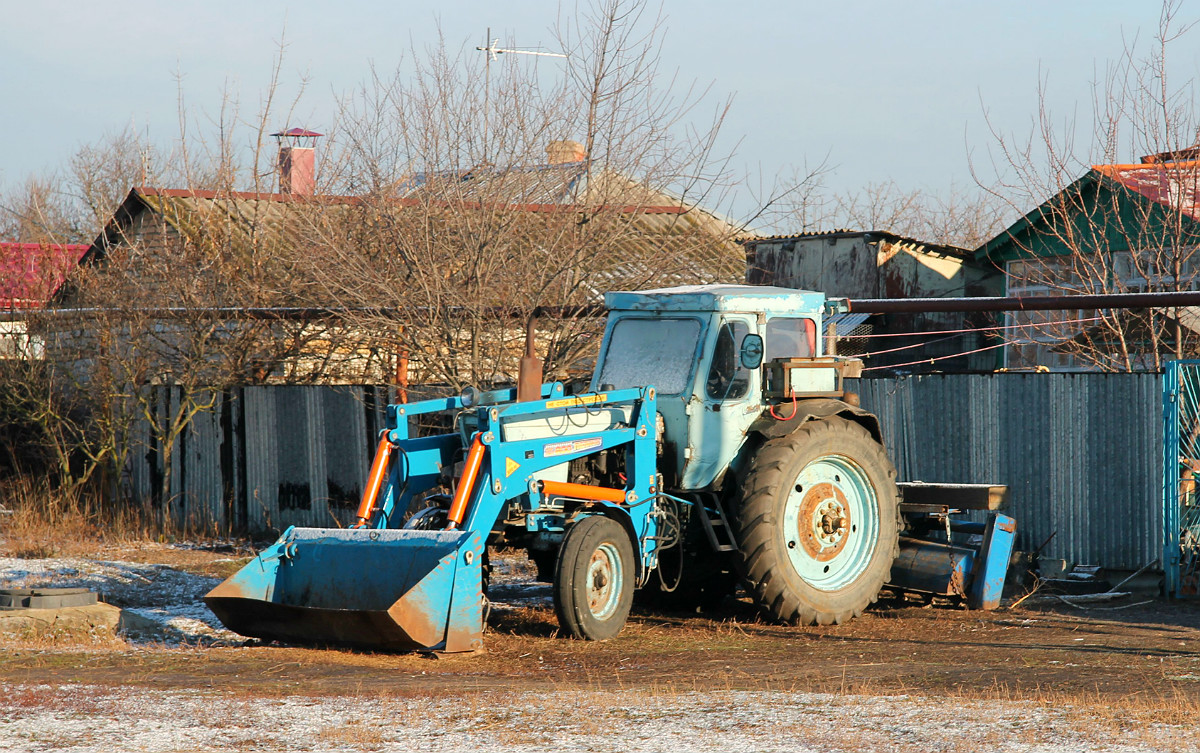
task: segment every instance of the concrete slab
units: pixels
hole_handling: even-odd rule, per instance
[[[66,607],[55,609],[22,609],[0,610],[0,634],[16,635],[27,635],[31,633],[62,631],[89,631],[98,629],[116,633],[122,611],[117,607],[103,603],[96,603],[88,606]]]
[[[59,609],[69,607],[89,606],[98,603],[97,593],[85,588],[43,588],[0,589],[0,610],[21,609]]]

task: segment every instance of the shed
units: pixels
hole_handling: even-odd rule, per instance
[[[885,231],[838,231],[745,240],[747,259],[747,283],[823,291],[829,298],[911,298],[998,295],[1004,281],[996,267],[977,263],[970,251],[957,247],[920,241]],[[863,355],[868,376],[893,373],[991,371],[998,363],[995,332],[957,332],[993,325],[993,318],[977,314],[945,313],[880,315],[836,322],[839,353]]]

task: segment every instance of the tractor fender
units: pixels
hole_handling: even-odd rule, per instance
[[[829,398],[815,398],[796,401],[793,411],[791,404],[785,403],[775,407],[775,414],[784,416],[783,420],[773,417],[769,411],[763,413],[749,426],[748,433],[756,433],[767,439],[773,439],[791,434],[809,421],[826,419],[836,416],[840,416],[863,426],[882,447],[884,442],[878,418],[873,414],[858,406],[852,405],[841,400]]]

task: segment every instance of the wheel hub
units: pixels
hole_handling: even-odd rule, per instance
[[[621,576],[618,556],[612,545],[606,543],[598,547],[593,553],[590,559],[586,581],[586,597],[590,612],[599,619],[603,619],[610,615],[616,608],[620,595],[619,581]]]
[[[798,518],[799,530],[799,541],[808,555],[817,561],[825,562],[837,556],[845,546],[850,528],[849,504],[843,491],[832,483],[820,483],[809,488],[802,499]]]
[[[784,500],[780,530],[786,555],[796,574],[808,584],[822,591],[836,591],[853,583],[871,563],[879,535],[878,498],[865,470],[851,458],[840,455],[825,455],[812,460],[799,471]]]

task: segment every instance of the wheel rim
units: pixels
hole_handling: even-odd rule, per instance
[[[825,456],[805,466],[794,481],[785,504],[782,532],[786,551],[796,573],[808,584],[822,591],[834,591],[853,583],[867,568],[875,552],[880,527],[877,495],[865,471],[852,459],[841,456]]]
[[[620,556],[614,544],[606,542],[597,547],[590,558],[586,581],[586,595],[589,611],[598,620],[606,620],[615,613],[619,605],[623,575]]]

